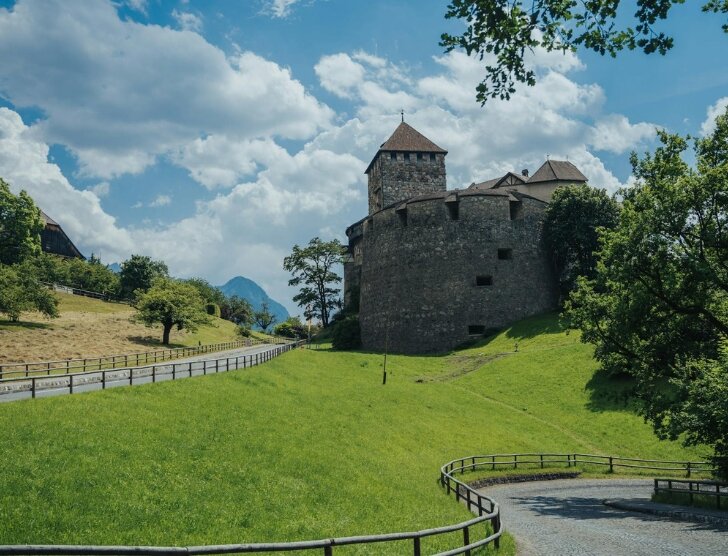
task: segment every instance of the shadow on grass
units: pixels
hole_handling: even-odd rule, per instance
[[[589,400],[586,408],[594,412],[611,411],[622,411],[637,412],[637,402],[634,394],[636,383],[634,378],[626,374],[612,375],[603,370],[597,370],[587,383],[585,387],[589,395]]]
[[[566,328],[562,323],[558,312],[551,311],[526,319],[515,324],[507,330],[504,336],[518,340],[523,340],[546,334],[554,334],[564,332]]]
[[[182,344],[176,343],[171,343],[167,345],[162,344],[161,340],[158,339],[151,336],[127,336],[127,340],[131,342],[136,343],[155,350],[168,349],[180,348],[185,347],[190,347]]]
[[[7,320],[0,320],[0,330],[27,329],[52,329],[53,325],[49,323],[45,323],[24,321],[19,321],[15,322]]]

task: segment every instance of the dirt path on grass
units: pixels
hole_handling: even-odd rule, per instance
[[[500,485],[482,488],[481,492],[493,498],[501,505],[503,527],[516,538],[518,554],[522,556],[574,555],[583,556],[650,556],[654,555],[697,556],[726,555],[728,548],[728,528],[712,524],[675,521],[646,514],[610,508],[602,503],[605,499],[634,498],[650,498],[652,482],[643,479],[595,480],[572,479]]]

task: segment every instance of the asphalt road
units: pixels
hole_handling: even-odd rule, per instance
[[[500,504],[504,528],[515,536],[520,556],[542,555],[607,556],[674,555],[679,556],[728,555],[728,529],[713,525],[682,522],[640,513],[614,509],[601,504],[604,499],[629,499],[639,497],[649,498],[652,491],[652,481],[643,479],[591,480],[572,479],[508,484],[482,488],[480,492],[495,499]]]
[[[220,352],[203,354],[156,364],[153,374],[150,366],[107,370],[104,385],[101,372],[91,372],[74,376],[73,393],[88,392],[114,387],[151,383],[221,372],[237,368],[236,359],[242,368],[244,358],[246,367],[255,364],[255,355],[276,347],[270,343]],[[56,376],[52,376],[36,378],[36,398],[69,394],[71,389],[68,376],[64,375]],[[32,397],[31,380],[25,380],[0,383],[0,402],[15,401]],[[214,359],[218,360],[217,366],[208,362]],[[202,363],[207,360],[207,364]]]

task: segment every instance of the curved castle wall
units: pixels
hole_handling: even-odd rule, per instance
[[[546,203],[519,193],[462,190],[431,194],[409,200],[405,203],[378,211],[348,230],[351,257],[346,266],[348,295],[355,295],[348,284],[360,287],[360,320],[363,348],[405,353],[441,352],[450,349],[474,335],[507,325],[522,318],[554,308],[557,302],[557,289],[541,243],[541,228]]]

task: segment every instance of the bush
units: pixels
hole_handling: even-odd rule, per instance
[[[221,316],[221,312],[220,307],[218,304],[214,303],[206,303],[205,308],[207,314],[210,315],[214,316],[219,318]]]
[[[358,315],[351,315],[337,321],[332,328],[332,347],[336,350],[350,350],[359,348],[361,345],[361,336]]]
[[[274,327],[274,334],[289,338],[304,337],[308,336],[305,327],[298,317],[290,317],[290,318]]]
[[[239,325],[237,329],[237,334],[242,337],[245,338],[249,338],[252,334],[251,328],[247,326],[243,325]]]

